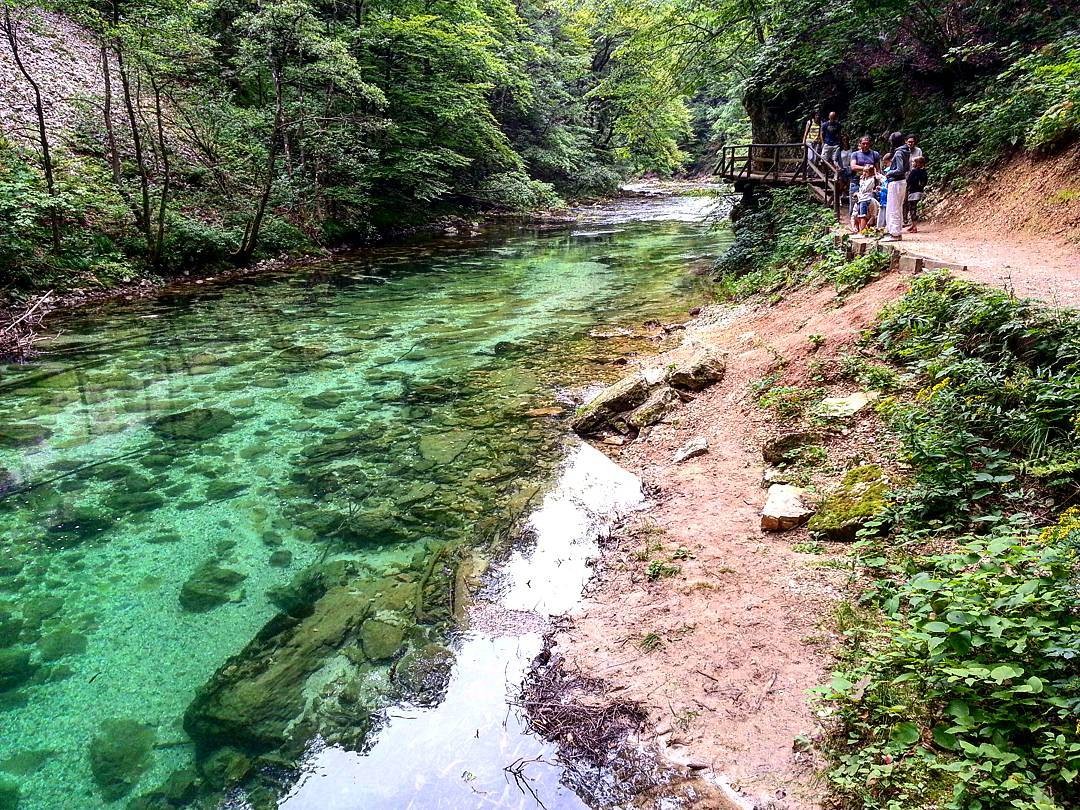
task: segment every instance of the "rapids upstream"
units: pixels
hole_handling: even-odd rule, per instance
[[[510,700],[539,644],[546,617],[572,607],[587,577],[587,561],[614,514],[640,501],[638,483],[596,451],[568,438],[561,416],[573,410],[572,389],[618,376],[620,358],[658,348],[641,324],[678,318],[707,295],[693,267],[706,267],[727,243],[727,231],[705,222],[713,197],[626,201],[593,210],[576,226],[378,248],[293,270],[191,288],[54,320],[58,331],[32,364],[0,368],[0,808],[31,810],[108,807],[461,808],[584,808],[553,747],[531,736]],[[503,769],[520,760],[528,792]],[[511,545],[512,531],[524,527],[528,543]]]

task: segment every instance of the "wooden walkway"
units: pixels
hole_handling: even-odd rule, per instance
[[[847,191],[836,167],[811,155],[811,150],[805,143],[790,144],[745,144],[722,147],[715,172],[718,177],[733,184],[737,191],[752,190],[757,186],[777,186],[806,185],[812,194],[839,214],[843,195]]]

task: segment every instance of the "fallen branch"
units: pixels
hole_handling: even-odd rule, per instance
[[[13,314],[10,322],[0,329],[0,360],[23,362],[32,357],[34,344],[39,338],[36,330],[40,327],[42,321],[50,310],[47,306],[54,293],[50,290],[29,303],[29,305]]]

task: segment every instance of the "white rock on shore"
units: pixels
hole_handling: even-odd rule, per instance
[[[777,532],[787,531],[797,528],[807,522],[814,512],[804,501],[807,493],[801,488],[784,484],[775,484],[769,487],[766,503],[762,511],[761,522],[761,530]]]

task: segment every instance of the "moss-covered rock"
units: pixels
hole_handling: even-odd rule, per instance
[[[405,628],[398,622],[389,620],[385,614],[370,618],[364,622],[360,634],[361,645],[365,654],[370,661],[377,662],[392,658],[399,650],[404,640]]]
[[[18,785],[12,780],[5,778],[0,778],[0,810],[18,810],[20,803],[20,791]]]
[[[879,465],[863,465],[849,470],[836,488],[826,495],[813,518],[809,522],[808,527],[813,534],[821,539],[836,541],[853,541],[859,529],[883,512],[887,505],[888,481]]]
[[[17,648],[0,649],[0,692],[17,689],[28,681],[35,674],[36,666],[31,663],[29,651]]]
[[[42,637],[38,644],[42,661],[51,662],[70,655],[80,655],[86,652],[87,640],[86,636],[67,628],[60,628]]]
[[[678,406],[681,400],[677,392],[670,387],[664,386],[655,390],[644,403],[629,414],[626,422],[638,429],[656,424],[662,420]]]
[[[407,698],[421,705],[434,705],[441,699],[447,688],[452,671],[454,653],[443,645],[429,644],[409,652],[401,658],[394,670],[394,680]]]
[[[152,750],[156,735],[152,729],[132,719],[111,719],[103,722],[99,734],[90,741],[89,756],[92,774],[103,798],[107,801],[114,801],[127,795],[150,766]]]
[[[9,423],[0,427],[0,447],[7,448],[15,448],[28,446],[40,443],[51,436],[52,432],[49,428],[31,423]]]
[[[612,419],[643,404],[649,396],[650,386],[644,375],[634,373],[602,391],[592,400],[579,408],[571,424],[574,431],[581,435],[591,435],[611,426]]]
[[[399,609],[415,616],[420,595],[420,582],[403,582],[395,578],[370,578],[370,571],[348,561],[335,561],[298,577],[293,586],[277,591],[274,601],[288,611],[272,619],[242,652],[228,660],[199,692],[185,714],[184,728],[195,741],[203,761],[219,748],[230,746],[249,755],[265,753],[285,745],[308,703],[304,688],[309,678],[344,648],[360,645],[360,630],[366,619],[377,612]]]

